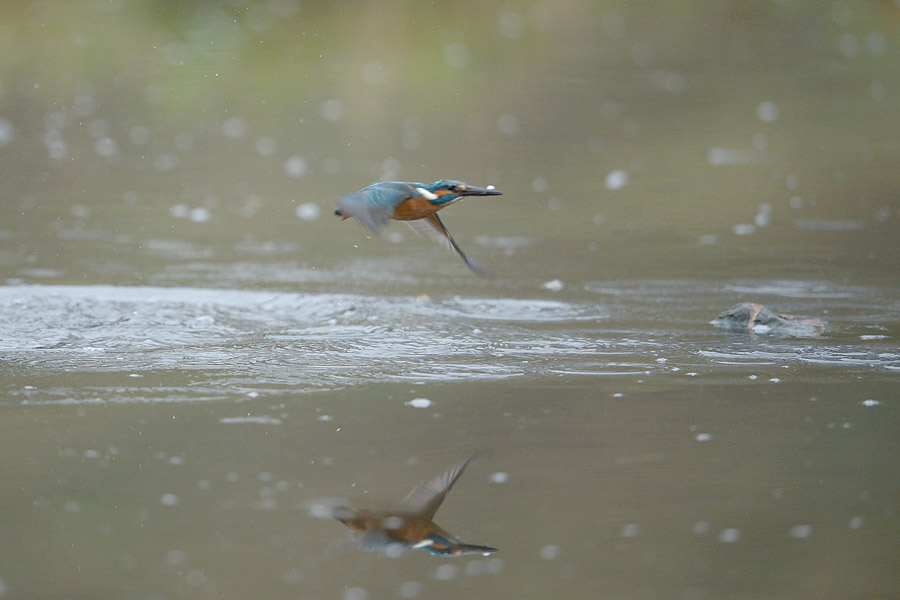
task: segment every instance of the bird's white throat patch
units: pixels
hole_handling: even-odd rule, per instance
[[[415,190],[422,196],[429,200],[434,200],[438,198],[437,195],[422,187],[419,187]]]

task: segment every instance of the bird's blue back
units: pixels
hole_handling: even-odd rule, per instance
[[[424,184],[412,182],[381,182],[369,186],[361,190],[357,194],[363,196],[370,209],[383,210],[391,214],[398,205],[406,199],[412,197],[420,195],[416,188],[428,189]]]

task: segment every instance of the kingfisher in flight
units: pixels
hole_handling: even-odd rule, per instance
[[[502,192],[491,187],[483,188],[472,186],[457,180],[440,180],[430,184],[410,182],[385,182],[373,184],[359,191],[342,197],[335,201],[337,208],[334,213],[344,219],[354,218],[376,233],[391,219],[404,221],[422,238],[432,240],[459,256],[469,268],[481,275],[488,275],[487,271],[465,255],[437,215],[439,210],[468,196],[486,196],[501,195]]]
[[[466,544],[436,524],[432,519],[451,488],[469,464],[481,458],[480,454],[452,467],[431,481],[418,485],[391,511],[378,513],[367,510],[356,510],[345,507],[336,508],[332,515],[349,529],[362,549],[369,551],[378,551],[394,547],[404,549],[423,549],[434,555],[451,556],[474,554],[489,555],[499,550],[488,546]]]

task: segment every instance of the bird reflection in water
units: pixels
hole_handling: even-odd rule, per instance
[[[398,553],[407,549],[422,549],[434,555],[451,556],[474,554],[488,555],[498,551],[493,547],[466,544],[436,524],[433,519],[436,512],[452,487],[470,464],[482,458],[484,454],[478,454],[467,460],[451,467],[432,480],[418,485],[391,511],[377,512],[340,507],[334,509],[333,516],[344,524],[353,534],[357,545],[367,551],[386,551],[390,553]]]

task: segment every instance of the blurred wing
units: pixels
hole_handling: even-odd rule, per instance
[[[376,233],[391,219],[391,211],[379,204],[371,202],[369,194],[364,190],[342,197],[335,201],[339,213],[342,217],[355,219]]]
[[[433,480],[419,485],[410,492],[396,507],[398,513],[420,515],[427,520],[431,520],[449,491],[468,465],[482,457],[481,453],[463,462],[448,469]]]
[[[454,253],[458,256],[475,272],[486,276],[489,272],[473,261],[471,261],[459,247],[436,213],[425,218],[411,221],[403,221],[412,228],[414,232],[422,238],[434,241],[446,249]]]

